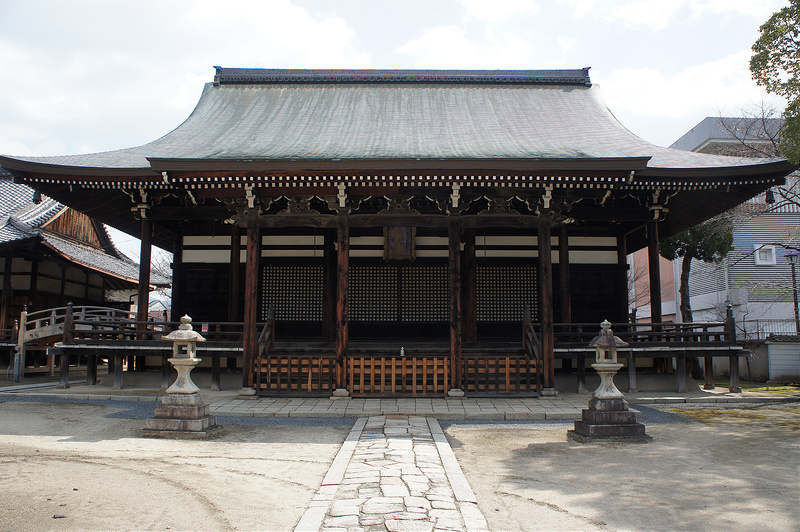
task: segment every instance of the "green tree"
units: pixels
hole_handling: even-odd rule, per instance
[[[682,268],[680,279],[680,301],[681,321],[685,323],[693,322],[689,289],[689,277],[692,259],[700,260],[709,263],[720,263],[733,248],[733,227],[731,219],[726,215],[722,215],[672,236],[660,242],[659,247],[660,254],[671,261],[683,256]]]
[[[753,79],[769,92],[786,98],[788,103],[783,115],[785,122],[779,145],[783,156],[795,164],[800,164],[800,0],[789,0],[789,5],[772,15],[760,28],[760,37],[752,47],[754,54],[750,62],[750,68]]]
[[[684,324],[693,322],[689,288],[689,277],[692,260],[696,259],[709,263],[720,263],[733,248],[733,223],[726,213],[668,238],[659,243],[659,251],[662,256],[670,260],[674,260],[679,257],[683,257],[679,288],[681,320]],[[697,357],[687,357],[687,366],[693,378],[701,380],[704,376]]]

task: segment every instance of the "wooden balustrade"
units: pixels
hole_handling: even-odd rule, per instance
[[[409,395],[416,396],[437,395],[442,396],[448,391],[451,367],[448,355],[427,355],[395,357],[348,356],[347,361],[348,388],[352,396],[377,395]]]
[[[541,364],[539,360],[525,355],[464,355],[462,360],[463,374],[463,384],[465,393],[528,394],[540,391],[541,385]]]
[[[334,389],[334,377],[335,357],[331,355],[318,355],[270,354],[259,358],[256,376],[256,388],[258,393],[265,393],[330,394]]]

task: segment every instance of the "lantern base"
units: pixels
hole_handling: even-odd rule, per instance
[[[636,421],[636,411],[630,410],[627,402],[623,399],[600,399],[594,398],[589,401],[589,408],[582,411],[582,419],[575,422],[575,428],[567,433],[568,438],[583,443],[606,441],[643,443],[652,442],[652,437],[646,434],[644,425]]]
[[[212,437],[221,427],[216,424],[216,417],[209,415],[209,405],[204,403],[200,393],[182,394],[169,394],[159,398],[161,405],[155,407],[155,418],[146,420],[144,429],[139,431],[139,437],[173,439],[206,439]]]

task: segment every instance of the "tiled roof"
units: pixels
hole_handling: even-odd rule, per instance
[[[36,237],[69,260],[106,274],[133,282],[138,282],[138,264],[127,258],[118,258],[101,250],[66,239],[51,232],[41,230],[42,226],[65,208],[62,204],[44,195],[39,203],[33,203],[33,189],[25,185],[12,183],[8,172],[0,172],[0,244],[8,243]],[[151,284],[165,286],[170,284],[170,278],[153,271],[151,275]]]
[[[776,335],[772,334],[767,338],[766,342],[785,343],[800,343],[800,335]]]
[[[65,239],[51,233],[42,233],[41,235],[44,241],[59,252],[73,261],[104,272],[110,275],[134,282],[138,282],[139,270],[139,265],[126,257],[120,260],[95,248],[79,244],[73,241]],[[171,284],[171,279],[162,275],[156,271],[151,271],[151,284],[165,286]]]
[[[218,68],[217,83],[208,83],[192,115],[174,131],[144,146],[101,153],[56,157],[23,157],[16,160],[73,167],[129,169],[150,169],[150,159],[227,160],[294,160],[420,159],[424,160],[493,159],[566,160],[604,158],[649,158],[648,168],[669,169],[758,166],[774,161],[693,153],[652,145],[625,129],[607,108],[597,86],[593,86],[584,70],[558,71],[342,71],[231,69]]]

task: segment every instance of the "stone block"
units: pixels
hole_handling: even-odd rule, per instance
[[[636,423],[636,416],[634,412],[630,411],[594,411],[583,409],[582,421],[589,424],[606,425],[615,424],[619,425],[624,424],[632,424]]]
[[[586,436],[597,437],[606,437],[639,436],[646,434],[644,425],[639,423],[618,425],[610,424],[589,424],[583,421],[575,421],[575,431]]]
[[[198,393],[191,393],[189,394],[169,394],[159,397],[158,399],[163,406],[195,406],[203,404],[202,396]]]
[[[195,406],[156,406],[154,410],[155,417],[161,419],[173,418],[184,419],[199,419],[208,416],[209,409],[209,405],[197,405]]]
[[[216,421],[214,416],[208,416],[201,419],[149,419],[145,421],[145,430],[176,431],[204,431],[215,425]]]
[[[628,402],[623,399],[599,399],[593,398],[589,400],[589,410],[596,411],[624,411],[628,410]]]

